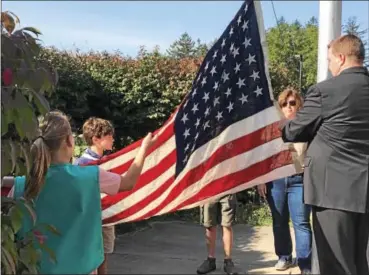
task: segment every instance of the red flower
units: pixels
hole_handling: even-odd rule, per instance
[[[10,68],[6,68],[3,72],[3,77],[2,75],[3,82],[5,86],[10,86],[12,83],[13,77],[12,70]]]
[[[40,244],[43,244],[47,237],[43,235],[40,231],[35,230],[33,233],[34,233],[34,235]]]

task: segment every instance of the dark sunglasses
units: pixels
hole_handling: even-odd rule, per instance
[[[286,107],[288,105],[293,107],[296,106],[296,101],[294,100],[290,100],[292,101],[284,102],[282,105],[282,107]]]

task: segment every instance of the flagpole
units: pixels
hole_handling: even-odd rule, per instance
[[[317,82],[323,81],[332,76],[328,69],[328,61],[327,59],[328,55],[327,46],[333,39],[337,38],[341,35],[342,17],[342,0],[336,1],[319,1],[319,28],[318,51],[318,63]],[[315,237],[313,233],[312,240],[312,274],[320,274],[320,269],[317,254],[318,253],[316,245]]]
[[[342,0],[338,0],[336,1],[319,1],[319,29],[318,52],[318,63],[317,82],[320,82],[326,79],[332,77],[328,69],[327,50],[327,46],[333,39],[337,38],[341,35],[342,15]]]

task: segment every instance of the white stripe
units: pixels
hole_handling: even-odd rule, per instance
[[[290,165],[283,166],[272,171],[259,177],[248,182],[246,182],[231,189],[227,191],[221,193],[217,195],[181,208],[180,210],[190,209],[199,206],[217,199],[229,194],[234,194],[239,192],[253,187],[262,183],[267,183],[274,180],[281,178],[287,177],[295,174],[296,172],[294,164],[290,164]]]
[[[139,147],[122,155],[108,161],[100,165],[100,167],[106,170],[110,170],[114,168],[118,167],[131,160],[135,158],[139,149]],[[173,122],[175,118],[176,114],[175,114],[169,122],[162,128],[160,130],[157,135],[161,135],[167,127],[169,127]]]

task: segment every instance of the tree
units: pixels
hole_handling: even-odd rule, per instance
[[[37,60],[40,50],[40,46],[36,37],[41,34],[36,28],[28,27],[16,30],[16,26],[19,22],[18,17],[11,12],[1,12],[1,44],[2,48],[1,59],[1,72],[2,76],[1,99],[1,175],[25,175],[32,161],[29,154],[31,141],[38,135],[38,115],[42,115],[49,110],[49,105],[43,94],[53,91],[57,81],[56,72],[42,61]],[[34,212],[32,202],[23,199],[15,200],[11,198],[2,197],[1,204],[1,274],[36,274],[38,270],[38,263],[40,259],[40,249],[49,252],[53,259],[53,252],[46,247],[44,237],[40,228],[34,228],[26,234],[24,238],[15,238],[21,228],[23,215],[27,209],[35,225],[36,217]],[[56,229],[51,226],[45,225],[47,230],[57,233]]]
[[[210,49],[209,47],[206,43],[202,43],[200,39],[197,39],[196,43],[197,43],[195,48],[194,55],[197,57],[205,57],[205,56],[209,50]]]
[[[308,87],[316,83],[317,66],[318,30],[317,21],[313,16],[304,26],[298,21],[291,23],[286,22],[282,16],[278,21],[278,25],[266,31],[269,53],[269,67],[273,89],[276,97],[284,88],[291,86],[299,90],[299,60],[297,57],[301,55],[303,59],[303,67],[302,92],[306,91]]]
[[[179,39],[174,42],[169,48],[167,52],[170,57],[177,58],[193,57],[195,55],[196,51],[195,42],[190,36],[187,32],[186,32],[181,35]]]
[[[366,49],[366,54],[365,58],[364,63],[368,68],[369,66],[369,45],[367,40],[366,39],[365,35],[367,34],[368,30],[369,29],[362,29],[360,25],[357,21],[357,17],[356,16],[352,16],[347,19],[346,23],[342,26],[343,33],[348,34],[353,34],[359,37],[363,42]]]

